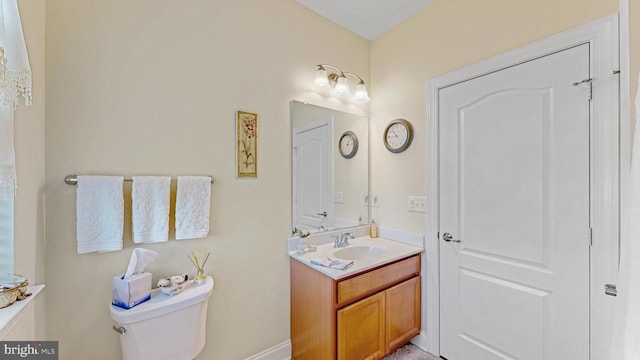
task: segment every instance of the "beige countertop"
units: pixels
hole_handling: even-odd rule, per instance
[[[288,246],[288,255],[292,258],[307,265],[328,276],[336,280],[392,262],[413,255],[423,252],[425,248],[379,237],[373,238],[366,236],[362,236],[349,240],[349,247],[334,248],[334,243],[323,240],[321,244],[317,245],[317,251],[308,251],[308,247],[304,252],[291,245]],[[376,251],[371,251],[371,255],[360,258],[354,258],[352,266],[345,270],[341,270],[313,264],[310,261],[315,258],[332,259],[336,259],[335,253],[343,249],[352,248],[354,247],[367,247]],[[307,238],[305,239],[292,239],[299,242],[303,241],[307,244],[313,243],[316,240]],[[355,233],[356,236],[360,234]]]

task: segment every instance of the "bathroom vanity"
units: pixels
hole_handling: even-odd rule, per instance
[[[320,245],[317,252],[301,254],[290,250],[291,302],[291,327],[292,359],[298,360],[313,359],[379,359],[406,343],[420,331],[420,269],[422,248],[380,239],[356,238],[349,247],[367,251],[352,251],[351,254],[358,254],[352,267],[345,271],[312,265],[309,260],[317,256],[338,257],[340,249],[335,249],[332,244]]]

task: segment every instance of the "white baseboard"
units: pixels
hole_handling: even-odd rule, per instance
[[[291,340],[287,340],[252,356],[248,357],[244,360],[291,360]],[[411,343],[418,347],[427,353],[427,337],[425,332],[421,332],[411,340]]]
[[[412,338],[410,342],[422,350],[426,352],[430,352],[428,350],[428,345],[427,347],[428,341],[427,336],[425,332],[421,331],[420,333],[413,338]]]
[[[287,340],[283,342],[254,355],[247,358],[245,360],[291,360],[291,340]]]

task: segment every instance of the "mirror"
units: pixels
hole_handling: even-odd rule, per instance
[[[296,101],[291,101],[292,143],[292,218],[292,228],[314,232],[346,228],[369,223],[368,200],[368,165],[369,161],[368,140],[368,117],[325,108]]]

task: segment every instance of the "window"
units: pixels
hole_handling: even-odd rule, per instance
[[[0,274],[5,275],[13,272],[13,260],[14,238],[14,199],[5,199],[0,197]]]
[[[22,96],[25,105],[31,105],[31,71],[18,7],[17,0],[1,0],[0,5],[0,122],[0,275],[13,273],[14,227],[14,195],[16,179],[13,137],[14,123],[14,110],[18,105]]]

